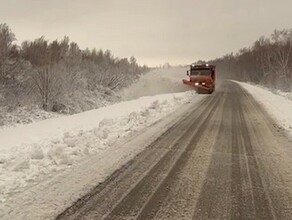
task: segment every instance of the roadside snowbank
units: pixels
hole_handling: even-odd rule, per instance
[[[205,96],[197,96],[192,90],[184,93],[168,94],[140,98],[135,100],[123,102],[95,110],[69,116],[62,116],[57,118],[45,120],[33,124],[21,125],[15,128],[9,128],[0,130],[0,218],[4,219],[6,202],[13,201],[10,197],[20,194],[33,187],[39,185],[42,181],[47,180],[61,171],[67,170],[81,162],[88,160],[91,156],[100,154],[105,151],[115,146],[122,139],[138,132],[163,118],[170,113],[180,108],[187,103],[199,100]],[[1,217],[2,210],[4,215]],[[113,159],[112,163],[116,163]],[[45,197],[42,201],[46,201]]]
[[[247,90],[250,94],[252,94],[255,99],[260,102],[275,119],[281,126],[287,130],[290,135],[292,135],[292,100],[289,98],[292,97],[292,94],[286,93],[276,94],[272,92],[267,88],[261,87],[263,86],[252,85],[248,83],[241,82],[235,81],[237,83]]]

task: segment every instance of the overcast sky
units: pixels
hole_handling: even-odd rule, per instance
[[[82,49],[89,48],[110,49],[115,56],[122,57],[136,56],[138,63],[153,66],[168,62],[172,64],[187,64],[199,59],[212,59],[250,45],[261,35],[270,35],[274,29],[292,28],[292,0],[174,0],[0,0],[0,23],[7,23],[15,34],[19,43],[25,40],[33,40],[43,35],[49,40],[60,39],[65,35],[69,36],[71,41],[77,42]]]

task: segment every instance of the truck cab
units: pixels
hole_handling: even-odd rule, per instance
[[[199,93],[208,93],[210,94],[214,92],[215,88],[215,67],[214,65],[206,64],[192,64],[191,63],[190,68],[187,72],[188,77],[189,75],[189,80],[183,80],[183,83],[190,86],[194,87],[195,90]]]

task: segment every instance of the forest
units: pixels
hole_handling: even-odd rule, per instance
[[[71,42],[68,36],[64,36],[61,40],[48,41],[44,36],[31,41],[24,41],[20,45],[16,45],[16,36],[6,23],[0,25],[0,109],[8,112],[24,106],[37,106],[43,110],[51,112],[75,113],[103,106],[107,102],[113,102],[119,100],[118,91],[128,86],[149,70],[148,66],[139,66],[135,57],[125,58],[115,58],[109,49],[105,51],[94,49],[80,49],[76,42]],[[262,36],[250,46],[240,49],[237,53],[233,53],[208,61],[216,65],[219,77],[250,82],[285,91],[292,91],[292,28],[282,30],[276,30],[268,37]]]
[[[209,61],[216,65],[218,72],[221,77],[260,84],[273,89],[279,89],[286,92],[291,91],[292,87],[292,29],[284,29],[282,30],[276,30],[268,37],[262,36],[252,44],[252,46],[242,48],[236,53],[231,53],[219,58]]]
[[[49,41],[43,36],[32,41],[25,41],[18,45],[16,43],[16,36],[7,24],[0,24],[0,108],[4,108],[8,112],[23,106],[37,106],[46,111],[69,113],[74,113],[102,106],[104,102],[119,98],[116,92],[134,82],[142,74],[150,70],[147,66],[139,66],[136,61],[135,57],[125,58],[118,58],[113,55],[109,49],[105,51],[94,49],[80,49],[77,43],[70,41],[69,37],[65,36],[60,40]]]

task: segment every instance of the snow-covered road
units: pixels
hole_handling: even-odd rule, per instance
[[[207,97],[188,113],[180,117],[180,121],[157,139],[140,154],[112,175],[103,183],[98,186],[84,197],[80,198],[74,205],[58,216],[57,220],[88,219],[110,220],[115,219],[135,219],[139,220],[152,219],[292,219],[292,206],[291,202],[292,192],[292,151],[291,142],[286,136],[285,132],[274,126],[276,123],[256,100],[236,83],[224,81],[221,87],[217,88],[217,92]]]
[[[63,116],[13,128],[0,129],[0,219],[51,219],[79,198],[88,192],[112,173],[134,157],[171,126],[192,107],[193,108],[208,95],[198,95],[182,85],[181,79],[185,77],[185,68],[176,68],[163,70],[155,70],[144,76],[136,83],[122,92],[125,101],[106,107],[70,116]],[[292,128],[291,109],[291,100],[276,95],[262,88],[247,84],[239,83],[246,89],[269,111],[286,130],[291,132]]]

